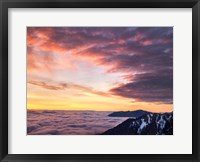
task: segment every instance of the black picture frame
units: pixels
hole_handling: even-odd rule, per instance
[[[1,76],[0,85],[0,132],[0,158],[2,162],[19,162],[24,161],[33,162],[52,161],[50,162],[59,161],[71,161],[69,162],[82,161],[86,162],[89,161],[94,161],[98,162],[103,161],[113,161],[117,162],[122,161],[131,161],[133,162],[138,161],[142,162],[151,161],[167,162],[170,161],[177,162],[181,161],[190,162],[200,162],[200,122],[199,99],[200,81],[199,83],[200,61],[199,53],[200,37],[200,4],[199,0],[94,0],[96,1],[90,0],[0,0],[0,71],[0,78]],[[74,155],[70,154],[62,155],[64,154],[52,154],[48,155],[42,154],[8,154],[8,94],[9,96],[8,89],[8,42],[8,8],[192,8],[192,106],[192,154],[141,154],[143,155],[135,154],[131,155],[129,154],[125,155],[123,154],[119,155],[109,154],[78,154]]]

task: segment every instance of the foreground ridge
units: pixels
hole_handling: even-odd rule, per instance
[[[108,130],[101,134],[106,135],[173,135],[173,112],[169,113],[149,113],[142,116],[138,118],[134,119],[135,118],[130,118],[113,128]]]

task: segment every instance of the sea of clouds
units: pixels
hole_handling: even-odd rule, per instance
[[[42,111],[28,110],[27,113],[27,134],[30,135],[93,135],[100,134],[109,129],[114,127],[127,119],[128,118],[118,117],[108,117],[108,114],[112,113],[110,112],[86,111]]]

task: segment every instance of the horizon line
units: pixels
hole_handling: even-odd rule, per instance
[[[120,111],[121,110],[117,111],[109,110],[108,111],[104,110],[70,110],[56,109],[58,110],[52,109],[28,109],[27,107],[27,111],[88,111],[103,112],[126,112],[131,111],[129,112],[133,111],[137,111],[140,110],[153,113],[172,113],[173,111],[174,110],[170,111],[160,112],[149,111],[141,109],[132,110]]]

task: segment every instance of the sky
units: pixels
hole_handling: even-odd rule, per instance
[[[169,112],[173,110],[173,27],[27,27],[27,108],[41,110],[84,110],[107,111],[119,111],[136,110],[140,109],[155,112]]]

